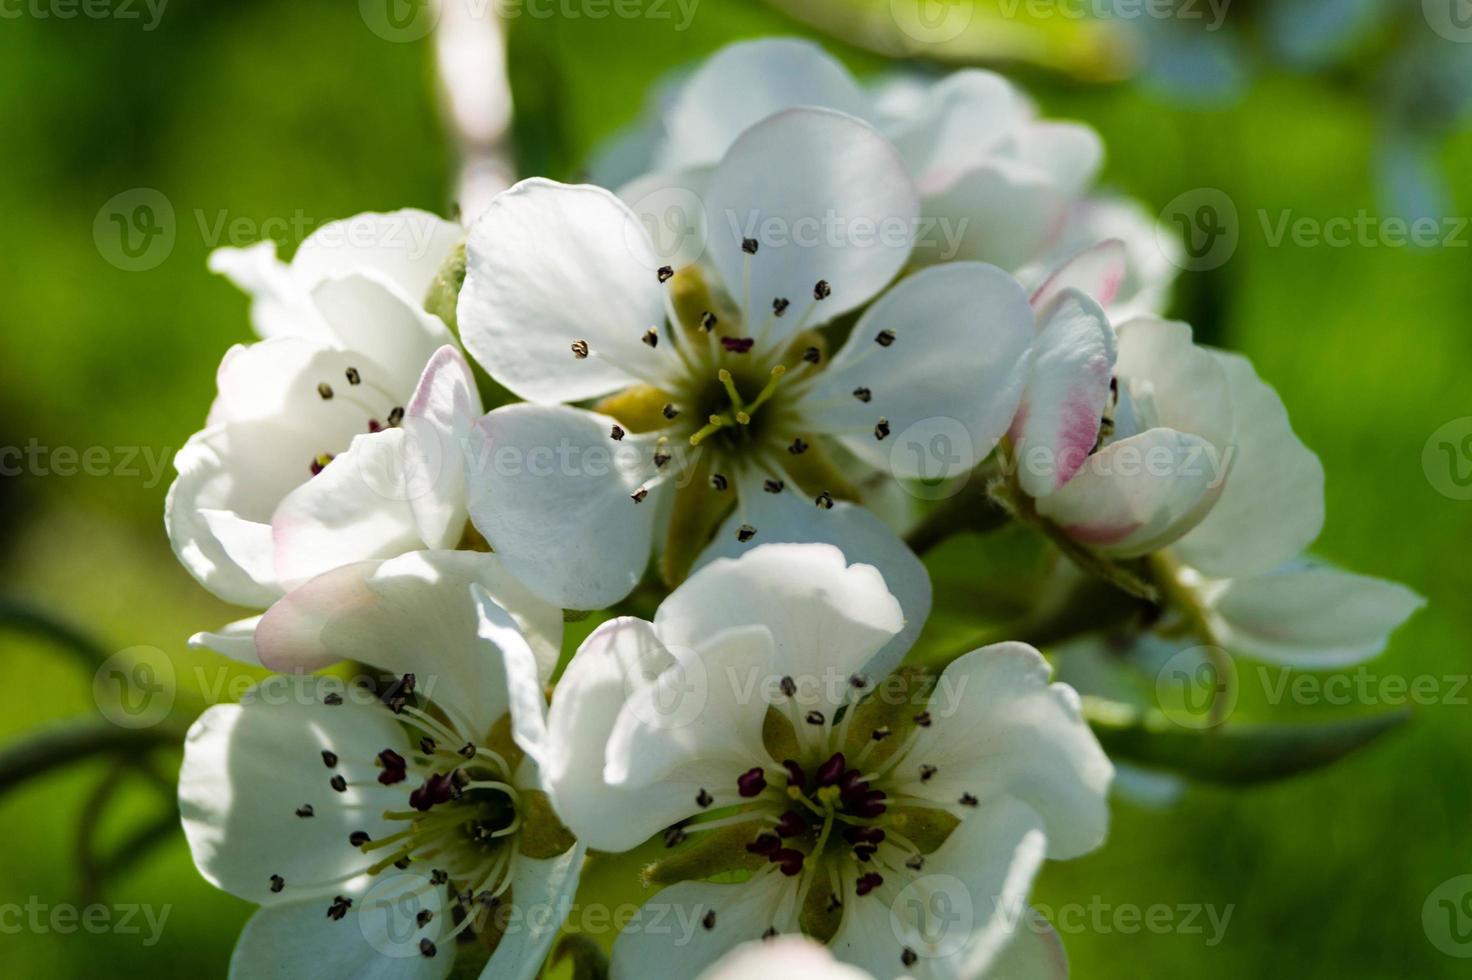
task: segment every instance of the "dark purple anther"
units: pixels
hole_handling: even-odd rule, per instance
[[[804,853],[795,849],[785,848],[773,853],[770,858],[772,862],[778,864],[783,874],[789,877],[795,876],[801,873],[805,857]]]
[[[760,795],[767,786],[763,767],[753,767],[738,777],[737,783],[740,796],[744,798],[750,798]]]
[[[780,818],[775,828],[778,835],[782,837],[793,837],[802,833],[806,825],[801,815],[793,811],[785,811]]]
[[[754,345],[754,338],[748,338],[722,337],[721,342],[724,349],[729,352],[740,354],[747,353],[751,351]]]
[[[845,772],[846,762],[843,752],[835,753],[817,769],[816,777],[818,786],[823,787],[837,785]]]
[[[763,833],[756,838],[756,840],[746,845],[746,850],[752,853],[770,857],[781,849],[781,841],[775,834]]]

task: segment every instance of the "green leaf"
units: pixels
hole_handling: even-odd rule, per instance
[[[1224,724],[1216,728],[1196,730],[1179,726],[1157,710],[1142,711],[1120,703],[1087,698],[1084,712],[1106,752],[1114,759],[1174,772],[1197,781],[1234,785],[1268,782],[1330,765],[1369,744],[1411,719],[1410,709],[1317,723],[1284,725]]]

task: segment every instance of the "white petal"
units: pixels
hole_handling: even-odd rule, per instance
[[[829,710],[847,699],[846,679],[862,670],[904,625],[903,612],[878,571],[871,565],[850,564],[841,550],[826,544],[765,544],[735,559],[718,558],[696,571],[661,604],[655,616],[656,629],[667,646],[694,648],[720,630],[755,624],[767,626],[776,645],[772,665],[777,678],[790,675],[799,685],[795,700],[803,707]]]
[[[262,507],[251,507],[251,495],[260,488],[251,487],[245,474],[233,467],[232,449],[239,441],[232,439],[232,426],[219,425],[193,436],[173,460],[179,474],[168,493],[165,505],[165,523],[172,547],[183,565],[204,587],[226,602],[249,607],[264,607],[281,594],[270,557],[272,549],[269,523],[237,516],[231,507],[240,507],[253,514],[274,504],[271,500]]]
[[[713,966],[700,975],[699,980],[772,980],[783,977],[802,977],[808,980],[873,980],[871,975],[835,960],[826,947],[806,937],[798,935],[785,935],[747,943],[734,949]]]
[[[1110,444],[1091,456],[1069,482],[1049,496],[1037,499],[1037,509],[1079,543],[1105,554],[1128,556],[1142,555],[1170,544],[1193,526],[1211,503],[1215,486],[1221,483],[1216,469],[1210,464],[1210,445],[1199,437],[1164,428],[1156,428]]]
[[[338,454],[324,470],[285,497],[272,517],[273,558],[276,577],[290,588],[348,563],[398,555],[426,547],[410,500],[416,493],[430,493],[429,482],[421,484],[407,465],[406,431],[401,428],[356,437],[346,452]]]
[[[986,980],[1068,980],[1069,972],[1067,954],[1060,937],[1047,919],[1031,908],[1006,946],[997,956],[983,975]]]
[[[986,802],[966,819],[926,861],[924,873],[908,886],[888,876],[879,888],[862,897],[849,888],[840,927],[831,944],[836,956],[881,977],[911,976],[937,980],[968,980],[982,975],[1011,940],[1028,911],[1026,897],[1043,856],[1045,840],[1040,817],[1027,806],[1014,799],[1000,798]],[[916,962],[907,969],[901,960],[906,948],[916,954]]]
[[[1060,264],[1108,241],[1121,241],[1125,254],[1125,269],[1114,296],[1108,301],[1095,295],[1117,324],[1135,317],[1161,314],[1168,305],[1172,284],[1186,261],[1176,231],[1160,225],[1155,214],[1136,201],[1121,197],[1097,196],[1075,203],[1069,210],[1059,241],[1027,281],[1037,281]]]
[[[1108,403],[1116,353],[1114,335],[1103,309],[1089,296],[1070,288],[1061,291],[1037,314],[1040,327],[1034,344],[1026,391],[1012,431],[1019,481],[1024,491],[1035,497],[1045,497],[1066,484],[1085,463],[1097,441],[1103,413]]]
[[[419,693],[453,710],[477,732],[487,731],[509,708],[502,658],[480,640],[478,612],[469,592],[472,584],[481,585],[512,617],[535,651],[543,681],[550,673],[560,647],[562,627],[560,610],[539,600],[511,577],[496,556],[478,552],[416,552],[386,561],[358,563],[328,573],[291,592],[267,612],[256,633],[261,662],[275,670],[314,670],[344,659],[356,659],[393,675],[415,673]]]
[[[475,605],[480,639],[491,646],[500,658],[504,672],[513,741],[540,767],[544,757],[547,736],[545,687],[556,664],[558,649],[542,642],[535,651],[518,623],[478,582],[471,586],[471,597]],[[558,615],[558,636],[561,632],[560,610],[549,609],[544,617],[550,627],[553,614]]]
[[[259,666],[260,662],[255,647],[255,631],[262,617],[255,616],[228,624],[214,632],[200,632],[190,637],[188,644],[191,649],[208,649],[243,663]]]
[[[1021,801],[1036,813],[1046,831],[1049,858],[1065,859],[1089,852],[1103,841],[1108,825],[1107,795],[1113,769],[1081,714],[1079,696],[1067,685],[1049,683],[1051,668],[1036,650],[1022,643],[1001,643],[975,650],[947,666],[928,705],[934,724],[920,736],[905,765],[913,760],[917,775],[906,792],[952,805],[966,792],[982,800],[1005,799]],[[923,782],[917,777],[920,764],[936,766],[935,776]]]
[[[708,252],[727,289],[747,315],[745,327],[754,335],[777,341],[804,325],[814,326],[860,306],[876,294],[902,269],[910,253],[920,204],[898,152],[875,131],[855,118],[826,110],[790,108],[745,130],[716,168],[707,193]],[[774,319],[769,315],[775,298],[787,298],[792,304],[784,317]],[[819,280],[827,282],[832,294],[819,303],[813,291]],[[758,253],[750,256],[741,248],[744,237],[758,241]]]
[[[366,377],[401,398],[413,391],[426,364],[440,347],[454,344],[453,336],[441,320],[408,301],[396,290],[366,275],[350,274],[324,280],[313,286],[312,296],[324,320],[329,324],[340,348],[354,357],[364,356],[373,360],[384,377],[372,377],[365,366],[357,365]],[[339,389],[345,387],[339,374],[329,379]]]
[[[776,495],[763,492],[758,479],[744,480],[738,488],[746,512],[733,514],[697,561],[697,569],[720,558],[736,558],[762,545],[780,543],[818,543],[839,546],[847,562],[872,566],[878,570],[886,588],[899,603],[905,624],[859,671],[877,679],[888,675],[902,660],[920,634],[931,610],[932,590],[928,572],[901,538],[883,521],[867,509],[841,501],[828,511],[788,490]],[[758,530],[753,540],[743,543],[736,538],[739,525],[748,519]]]
[[[953,447],[965,460],[962,467],[974,466],[988,455],[1012,423],[1026,382],[1028,350],[1034,335],[1034,317],[1021,285],[999,269],[978,263],[953,263],[912,274],[877,300],[864,315],[805,403],[825,405],[808,412],[817,431],[840,434],[845,445],[862,459],[901,478],[925,478],[925,457],[906,444],[906,432],[915,425],[927,431],[939,424],[955,429],[969,443]],[[881,418],[887,420],[894,441],[876,439],[875,426]],[[863,403],[851,394],[858,387],[869,388],[872,400]],[[875,340],[885,330],[895,337],[887,348]]]
[[[276,980],[288,976],[308,975],[325,980],[441,980],[449,974],[454,962],[453,946],[437,951],[436,957],[423,957],[418,947],[420,934],[406,908],[423,909],[449,915],[437,894],[416,895],[425,878],[415,871],[389,872],[350,887],[340,887],[338,893],[353,901],[352,907],[341,921],[326,916],[327,901],[295,902],[262,908],[248,920],[231,958],[230,980]],[[431,936],[440,930],[438,921],[426,931]]]
[[[772,926],[786,900],[791,900],[795,879],[786,879],[774,870],[741,883],[684,882],[661,890],[642,908],[631,927],[624,930],[615,941],[610,966],[610,980],[646,980],[653,977],[695,977],[734,947],[759,938]],[[712,928],[705,928],[703,922],[709,912],[715,912]]]
[[[640,581],[651,554],[660,488],[654,484],[649,440],[629,436],[619,442],[610,438],[613,419],[570,407],[521,405],[501,407],[482,418],[474,430],[467,465],[471,519],[513,573],[548,600],[567,608],[599,609],[624,597]],[[650,496],[637,504],[631,495],[648,485]]]
[[[563,854],[549,859],[535,859],[520,855],[515,862],[510,897],[510,924],[481,974],[481,980],[535,980],[572,904],[586,853],[584,845],[578,844]]]
[[[1230,580],[1209,591],[1209,606],[1216,638],[1229,649],[1271,662],[1312,670],[1326,670],[1356,665],[1382,652],[1390,634],[1426,603],[1423,597],[1396,582],[1348,573],[1333,568],[1296,563],[1266,574]]]
[[[1022,126],[1017,133],[1017,157],[1023,162],[1048,174],[1057,188],[1068,197],[1076,197],[1082,194],[1093,181],[1103,160],[1103,145],[1098,133],[1088,126],[1069,122],[1039,121]]]
[[[885,126],[886,133],[892,138],[921,184],[945,181],[996,156],[1011,139],[1017,128],[1027,120],[1030,110],[1015,88],[1003,77],[993,72],[972,69],[950,73],[930,87],[916,104]]]
[[[1223,468],[1228,464],[1227,451],[1233,440],[1234,423],[1232,388],[1224,366],[1213,353],[1193,343],[1191,328],[1186,323],[1140,318],[1119,325],[1116,373],[1136,408],[1146,418],[1146,427],[1160,426],[1199,436],[1212,445],[1220,455],[1212,463]]]
[[[554,806],[566,826],[589,848],[614,852],[631,849],[662,828],[697,811],[693,792],[686,795],[682,786],[674,798],[661,786],[633,791],[607,785],[603,778],[608,740],[630,694],[677,663],[648,623],[631,618],[619,618],[604,623],[585,640],[559,680],[548,714],[548,734],[542,776]]]
[[[658,156],[661,169],[715,163],[745,129],[780,111],[800,106],[826,107],[862,118],[867,114],[868,99],[844,67],[815,43],[789,38],[770,38],[730,44],[709,57],[684,85],[664,118],[669,135]]]
[[[604,780],[612,786],[635,789],[661,782],[666,788],[686,773],[724,769],[732,777],[722,786],[692,787],[683,799],[686,808],[702,787],[718,796],[731,796],[735,789],[734,776],[754,766],[771,762],[761,737],[768,704],[764,697],[762,682],[782,676],[774,672],[772,634],[765,626],[755,625],[722,630],[695,649],[671,649],[677,664],[632,690],[607,742]]]
[[[1107,309],[1117,298],[1128,273],[1128,257],[1124,243],[1117,239],[1109,239],[1087,247],[1071,255],[1055,268],[1034,292],[1031,301],[1035,309],[1043,309],[1058,295],[1066,289],[1076,289]]]
[[[1324,470],[1318,459],[1293,432],[1284,405],[1275,391],[1258,377],[1250,362],[1239,354],[1212,352],[1225,371],[1231,389],[1235,427],[1231,468],[1218,500],[1200,524],[1173,546],[1173,553],[1187,564],[1212,577],[1232,577],[1266,572],[1299,554],[1319,535],[1324,519]]]
[[[403,209],[387,213],[364,213],[322,225],[302,242],[291,262],[292,272],[305,284],[312,285],[324,279],[365,271],[377,274],[399,289],[406,298],[418,305],[423,302],[433,278],[464,236],[464,230],[459,225],[422,210]]]
[[[949,177],[945,182],[921,183],[922,207],[927,229],[917,242],[915,261],[929,263],[967,260],[991,263],[1009,271],[1016,270],[1035,257],[1060,231],[1069,200],[1044,174],[1013,160],[997,159]]]
[[[434,479],[426,481],[430,492],[413,494],[410,499],[422,538],[433,548],[454,548],[462,538],[468,518],[463,450],[475,420],[482,414],[482,404],[472,371],[457,347],[441,347],[427,364],[415,393],[406,406],[406,450],[424,474],[434,473]]]
[[[331,331],[322,320],[305,286],[277,256],[275,241],[266,240],[244,248],[227,247],[215,249],[209,256],[208,269],[224,276],[252,298],[250,313],[253,328],[260,337],[301,336],[325,343],[331,339]]]
[[[468,232],[466,276],[456,312],[465,346],[492,377],[526,400],[549,403],[578,401],[602,395],[639,379],[658,381],[668,373],[671,354],[669,340],[652,350],[641,339],[651,327],[665,334],[664,292],[656,273],[661,263],[641,222],[609,191],[588,185],[564,185],[532,178],[497,196]],[[584,360],[573,356],[571,344],[585,340],[593,352]]]
[[[179,805],[185,833],[199,871],[211,883],[239,897],[265,905],[330,894],[343,885],[337,880],[366,868],[372,861],[349,843],[348,836],[359,829],[380,838],[393,826],[379,814],[402,803],[402,795],[377,783],[376,755],[387,747],[407,755],[407,736],[385,708],[348,701],[335,707],[321,703],[319,679],[277,677],[248,692],[242,704],[217,705],[207,709],[192,726],[186,740],[179,784]],[[343,775],[351,784],[343,794],[328,785],[334,775]],[[270,891],[273,873],[286,879],[281,893]],[[324,765],[323,750],[337,754],[337,765],[330,769]],[[297,808],[310,805],[315,812],[311,818],[298,817]]]

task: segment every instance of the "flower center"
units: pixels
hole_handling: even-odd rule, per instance
[[[357,367],[349,366],[344,371],[345,386],[324,380],[317,383],[316,392],[322,402],[359,415],[365,428],[361,431],[376,433],[388,428],[398,427],[403,421],[405,410],[395,397],[379,384],[365,378]],[[335,452],[323,451],[309,461],[309,473],[315,478],[335,459]],[[377,408],[371,403],[376,398],[381,404]]]

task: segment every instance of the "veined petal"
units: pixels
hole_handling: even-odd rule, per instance
[[[386,748],[408,753],[407,739],[389,712],[379,707],[350,702],[331,707],[315,696],[321,679],[280,677],[248,693],[244,703],[212,706],[193,724],[186,740],[179,784],[179,803],[185,834],[200,873],[214,885],[241,898],[266,905],[331,894],[372,862],[347,839],[356,830],[383,837],[391,825],[379,815],[402,798],[377,782],[376,754]],[[340,794],[328,784],[332,776],[341,775],[351,784]],[[286,879],[281,892],[272,892],[273,873]],[[328,770],[321,753],[335,755],[336,765]],[[311,817],[297,815],[303,807],[311,807]]]
[[[382,277],[416,305],[421,304],[436,273],[466,234],[460,225],[419,209],[402,209],[386,213],[367,212],[320,226],[303,241],[291,261],[291,271],[303,284],[312,285],[326,279],[353,273],[367,272]]]
[[[1045,497],[1067,483],[1085,463],[1098,439],[1102,418],[1109,400],[1116,350],[1113,331],[1102,308],[1088,296],[1071,288],[1060,291],[1038,314],[1039,327],[1030,363],[1027,387],[1012,430],[1019,481],[1023,490],[1033,497]]]
[[[1155,428],[1110,444],[1090,456],[1069,482],[1051,494],[1037,499],[1037,510],[1079,543],[1105,554],[1135,557],[1171,544],[1194,525],[1209,505],[1221,478],[1211,463],[1210,445],[1200,437],[1165,428]]]
[[[1258,377],[1250,362],[1239,354],[1211,351],[1224,370],[1231,392],[1235,425],[1231,468],[1218,500],[1201,522],[1173,546],[1173,553],[1185,563],[1212,577],[1236,577],[1266,572],[1298,555],[1319,535],[1324,519],[1324,470],[1317,457],[1293,432],[1283,403],[1275,391]]]
[[[844,67],[815,43],[791,38],[772,38],[729,44],[707,59],[683,86],[665,116],[667,137],[658,155],[660,169],[715,163],[747,128],[780,111],[800,106],[827,107],[862,119],[868,115],[868,98]]]
[[[664,291],[656,272],[662,264],[640,220],[609,191],[589,185],[564,185],[538,178],[523,181],[496,197],[470,229],[467,245],[467,272],[456,310],[464,345],[492,377],[526,400],[547,403],[582,401],[641,380],[657,383],[667,375],[673,355],[670,343],[652,348],[642,341],[648,329],[665,335]],[[574,356],[572,344],[585,341],[590,352],[587,357]]]
[[[999,268],[978,263],[952,263],[914,273],[879,298],[866,312],[802,406],[817,431],[838,434],[847,447],[870,464],[902,478],[923,478],[922,457],[903,446],[905,430],[918,423],[955,422],[965,429],[971,445],[956,448],[974,464],[986,458],[1012,422],[1027,379],[1027,357],[1034,333],[1034,317],[1022,287]],[[892,443],[876,437],[875,427],[882,418],[896,438]],[[869,389],[869,400],[861,401],[852,394],[859,388]]]
[[[609,437],[614,421],[606,416],[567,407],[518,404],[500,408],[483,417],[473,430],[467,468],[470,513],[474,523],[512,572],[545,598],[566,608],[599,609],[624,597],[637,584],[649,561],[661,488],[654,478],[650,438],[630,435],[620,442]],[[650,491],[639,503],[632,498],[643,486]]]
[[[1325,566],[1294,562],[1270,573],[1206,584],[1205,593],[1216,639],[1228,648],[1266,661],[1309,670],[1326,670],[1352,666],[1376,656],[1384,649],[1390,635],[1426,603],[1424,598],[1397,582],[1357,575]]]
[[[278,671],[315,670],[345,659],[359,660],[392,675],[415,674],[417,691],[451,711],[473,731],[486,732],[509,708],[506,673],[500,656],[485,645],[479,635],[480,619],[469,589],[474,584],[484,588],[509,614],[535,652],[541,680],[545,681],[556,661],[562,635],[561,610],[537,599],[508,573],[496,555],[471,552],[414,552],[387,561],[357,563],[325,574],[292,591],[268,611],[257,631],[257,647],[263,664]]]
[[[1096,848],[1104,839],[1108,823],[1107,795],[1113,769],[1081,714],[1079,696],[1065,684],[1049,683],[1051,668],[1037,651],[1024,643],[1000,643],[976,650],[955,661],[942,673],[928,708],[934,724],[922,733],[903,765],[914,763],[916,778],[904,788],[908,793],[952,805],[966,792],[981,800],[1016,800],[1034,812],[1046,832],[1048,857],[1055,859],[1073,858]],[[917,770],[921,763],[936,767],[932,777],[921,780]],[[941,867],[938,857],[927,864],[938,871]],[[969,825],[971,817],[966,817],[956,837]]]
[[[925,567],[892,528],[866,508],[839,501],[830,509],[822,508],[790,489],[776,495],[764,492],[758,479],[743,480],[738,488],[745,510],[732,515],[697,561],[697,568],[723,558],[736,558],[767,543],[817,543],[838,546],[848,562],[876,567],[887,589],[900,604],[904,626],[859,671],[873,678],[885,677],[897,667],[917,639],[929,615],[932,602],[931,582]],[[751,541],[741,542],[736,534],[740,524],[748,521],[759,530]]]
[[[826,544],[765,544],[735,559],[717,558],[695,572],[663,602],[656,613],[655,628],[668,647],[698,648],[712,634],[734,627],[761,624],[769,628],[776,648],[771,667],[776,677],[791,676],[798,684],[797,702],[804,708],[833,709],[847,698],[846,679],[863,670],[872,659],[904,626],[904,613],[878,570],[871,565],[851,564],[840,549]]]
[[[639,913],[645,927],[625,929],[615,941],[610,966],[610,980],[646,980],[651,977],[694,977],[738,945],[761,937],[791,902],[796,888],[795,879],[785,878],[773,869],[740,883],[683,882],[661,890]],[[673,921],[673,928],[651,928],[655,915]]]
[[[555,808],[565,824],[587,847],[615,852],[631,849],[660,829],[699,810],[692,793],[673,796],[663,786],[634,792],[605,784],[604,776],[609,738],[631,693],[679,663],[648,622],[627,617],[606,621],[587,638],[569,664],[559,682],[548,715],[548,737],[541,774]]]
[[[1048,920],[1035,910],[1029,909],[1025,918],[1016,929],[1011,939],[992,961],[991,965],[982,976],[988,980],[1068,980],[1069,974],[1067,954],[1061,939]]]
[[[709,254],[728,291],[745,313],[747,329],[767,342],[777,343],[804,326],[815,326],[859,306],[878,293],[901,270],[909,256],[920,204],[899,153],[874,130],[856,118],[823,109],[788,109],[761,121],[743,133],[713,172],[706,199]],[[770,315],[774,299],[788,299],[792,306],[781,319]],[[742,248],[744,239],[756,241],[758,252],[750,255]],[[825,299],[816,299],[818,282],[826,283]]]

